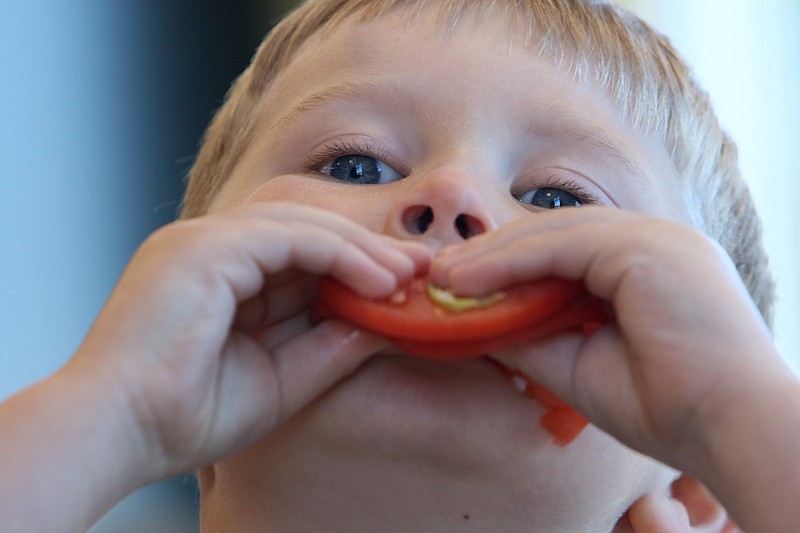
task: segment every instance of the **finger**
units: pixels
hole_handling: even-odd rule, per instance
[[[548,390],[580,412],[594,424],[629,444],[632,440],[631,435],[637,433],[642,416],[638,410],[640,403],[636,395],[639,384],[635,383],[626,361],[626,348],[615,326],[608,326],[596,332],[589,338],[579,334],[570,333],[506,351],[495,356],[503,365],[520,372]]]
[[[298,270],[319,276],[332,275],[366,296],[383,296],[395,289],[397,284],[413,275],[414,265],[409,258],[397,262],[378,260],[364,249],[359,242],[348,241],[342,235],[309,223],[301,222],[286,223],[260,219],[250,219],[245,223],[236,221],[226,224],[208,223],[198,231],[190,232],[178,245],[187,249],[186,255],[204,257],[214,261],[215,271],[205,280],[207,285],[217,284],[232,289],[237,302],[242,302],[258,294],[267,279],[289,270]]]
[[[605,224],[574,225],[542,232],[531,233],[509,240],[501,245],[494,243],[481,253],[457,262],[453,261],[444,269],[440,266],[434,270],[444,284],[460,294],[480,295],[518,283],[535,280],[550,276],[556,276],[567,279],[583,279],[597,251],[603,249],[609,230]]]
[[[387,341],[375,335],[364,332],[342,322],[336,321],[325,321],[305,333],[295,337],[276,347],[272,352],[274,359],[279,388],[279,399],[277,405],[281,406],[276,423],[286,420],[337,382],[349,375],[370,356],[387,346]]]
[[[502,244],[492,244],[488,251],[461,262],[451,261],[447,272],[438,271],[452,289],[465,294],[481,294],[513,284],[553,276],[569,279],[583,279],[592,293],[605,299],[612,299],[616,289],[628,274],[644,267],[656,268],[660,265],[674,263],[674,258],[685,254],[687,242],[694,242],[693,250],[698,251],[709,246],[696,230],[674,223],[633,214],[623,214],[619,212],[609,216],[605,213],[600,217],[570,217],[572,222],[543,230],[533,224],[530,231],[512,231],[512,239],[505,235],[501,236]]]
[[[691,425],[691,412],[695,404],[682,395],[691,393],[682,388],[682,384],[694,382],[698,376],[692,368],[682,375],[682,365],[674,365],[670,360],[672,354],[649,356],[643,353],[631,353],[629,344],[614,325],[599,330],[589,338],[576,361],[573,384],[573,395],[577,408],[596,425],[630,447],[656,457],[665,457],[664,453],[671,453],[683,434]]]
[[[200,461],[209,462],[234,452],[261,438],[351,373],[368,357],[385,346],[386,342],[378,337],[358,331],[343,323],[328,321],[278,346],[268,355],[252,337],[240,333],[231,335],[224,349],[212,391],[206,398],[205,407],[209,416],[201,434],[194,442],[201,456]],[[186,468],[198,466],[194,462]],[[181,458],[174,458],[180,464]]]
[[[256,326],[260,315],[278,320],[290,316],[297,311],[297,298],[310,286],[303,286],[303,278],[331,275],[365,296],[378,297],[391,293],[405,276],[411,276],[413,268],[409,263],[398,273],[377,261],[360,247],[328,229],[304,222],[286,223],[254,218],[229,220],[217,219],[195,219],[174,224],[161,229],[148,239],[131,262],[116,292],[133,292],[132,299],[162,308],[162,315],[194,321],[200,316],[207,324],[229,327],[233,318],[240,311],[239,323],[245,331]],[[284,284],[283,298],[257,299],[265,288],[273,288],[272,283]],[[164,297],[171,294],[180,295],[179,299]]]
[[[574,333],[566,333],[556,336],[550,337],[525,345],[518,346],[492,355],[510,369],[518,371],[541,385],[566,402],[576,407],[577,400],[574,387],[574,377],[577,358],[585,340],[582,335]]]
[[[571,208],[555,210],[524,217],[517,220],[496,230],[476,236],[456,245],[445,248],[437,255],[431,268],[434,277],[445,272],[455,264],[466,262],[476,259],[487,253],[503,248],[522,238],[538,233],[555,231],[578,224],[592,223],[624,222],[637,215],[616,209],[601,207],[582,207],[578,209]]]
[[[266,282],[263,290],[255,296],[240,304],[234,324],[236,328],[244,332],[255,333],[270,325],[296,315],[306,309],[316,294],[319,282],[317,277],[306,273],[290,272],[291,276],[272,275]]]
[[[647,384],[642,382],[642,377],[633,370],[639,366],[631,366],[629,349],[617,325],[602,327],[586,339],[575,359],[572,380],[568,394],[573,404],[597,425],[630,442],[629,434],[632,430],[641,428],[642,416],[639,410],[642,404],[639,395],[646,391]]]
[[[280,345],[305,332],[312,328],[309,312],[294,315],[289,318],[276,323],[272,323],[254,333],[254,337],[266,352],[271,352]]]
[[[418,271],[426,269],[432,253],[428,247],[418,241],[404,241],[371,231],[362,225],[337,213],[311,206],[286,202],[253,202],[235,210],[222,214],[222,216],[241,219],[257,218],[290,224],[301,222],[316,225],[340,236],[344,240],[354,243],[379,263],[406,279]]]

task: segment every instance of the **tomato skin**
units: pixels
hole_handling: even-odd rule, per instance
[[[480,356],[505,347],[570,330],[576,330],[608,321],[608,314],[601,302],[588,296],[580,283],[556,279],[551,279],[509,287],[501,300],[487,307],[459,312],[449,311],[433,303],[427,295],[425,279],[417,278],[392,298],[377,300],[366,299],[332,278],[324,278],[320,284],[315,310],[318,316],[334,316],[386,337],[397,347],[413,355],[438,359],[454,359]]]

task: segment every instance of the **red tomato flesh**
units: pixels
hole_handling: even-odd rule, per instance
[[[565,331],[586,329],[608,321],[606,310],[597,299],[589,297],[581,283],[557,279],[550,279],[511,287],[504,291],[504,297],[488,306],[460,311],[452,311],[434,303],[428,295],[426,279],[417,278],[390,298],[378,300],[364,298],[332,278],[324,278],[320,283],[318,299],[314,307],[318,317],[333,316],[384,336],[399,348],[411,354],[428,358],[451,359],[480,356],[501,348]]]

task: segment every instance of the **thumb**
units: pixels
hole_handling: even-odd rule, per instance
[[[496,358],[506,367],[520,372],[574,408],[596,425],[613,433],[618,426],[624,426],[634,413],[619,414],[619,410],[631,409],[638,404],[635,398],[626,397],[633,388],[630,379],[631,373],[625,360],[625,346],[616,326],[612,325],[601,328],[588,337],[579,333],[567,333],[505,351]]]
[[[362,331],[347,323],[336,320],[327,320],[275,347],[272,351],[275,369],[277,395],[274,405],[279,406],[274,424],[279,424],[296,413],[336,383],[356,370],[366,359],[388,345],[386,340],[376,335]]]
[[[217,373],[212,413],[205,432],[206,463],[225,456],[262,438],[355,370],[363,361],[386,345],[385,340],[338,321],[325,321],[267,351],[248,335],[240,334],[231,337],[221,358],[221,367]]]

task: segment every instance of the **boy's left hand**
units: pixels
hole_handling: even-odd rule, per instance
[[[587,337],[573,333],[496,355],[570,403],[598,426],[634,448],[682,469],[685,447],[702,441],[719,421],[714,418],[727,409],[734,409],[786,380],[787,372],[771,341],[771,336],[727,254],[715,243],[689,226],[616,209],[581,207],[530,216],[446,250],[435,259],[430,270],[434,281],[462,295],[484,295],[511,285],[553,276],[584,281],[589,292],[612,305],[617,322]]]

